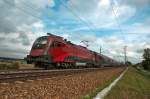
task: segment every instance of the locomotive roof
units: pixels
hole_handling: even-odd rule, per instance
[[[40,36],[42,37],[38,37],[41,38],[48,38],[48,36]]]
[[[52,33],[47,33],[47,35],[55,38],[63,39],[63,37],[51,34]]]

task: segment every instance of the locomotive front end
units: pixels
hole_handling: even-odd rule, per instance
[[[29,55],[27,55],[26,60],[28,64],[36,63],[40,64],[38,63],[47,63],[51,62],[51,57],[52,56],[48,55],[49,44],[51,43],[49,39],[48,41],[48,36],[44,36],[39,38],[34,42],[34,43],[31,50]]]

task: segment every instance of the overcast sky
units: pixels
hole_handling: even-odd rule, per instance
[[[99,52],[100,45],[102,48],[102,53],[118,60],[123,60],[123,47],[127,45],[127,54],[129,60],[135,63],[141,61],[143,50],[145,48],[150,48],[150,4],[150,0],[0,0],[0,56],[6,57],[23,58],[28,54],[35,39],[40,36],[44,35],[48,32],[58,35],[62,36],[70,40],[74,43],[84,45],[80,43],[83,40],[89,40],[89,49]]]

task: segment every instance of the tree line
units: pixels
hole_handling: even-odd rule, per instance
[[[142,65],[145,70],[149,70],[150,72],[150,48],[148,48],[144,49],[143,57],[145,59],[142,61]]]

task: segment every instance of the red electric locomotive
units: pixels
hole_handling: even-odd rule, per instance
[[[76,45],[59,36],[53,35],[49,33],[48,32],[48,36],[43,36],[38,38],[34,43],[31,50],[29,55],[27,55],[26,59],[27,63],[32,63],[36,64],[36,66],[47,68],[71,68],[84,67],[99,66],[103,64],[108,64],[108,60],[107,62],[106,59],[109,59],[97,53],[87,49],[88,48],[78,45]],[[110,61],[109,62],[110,64]]]

